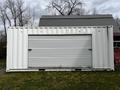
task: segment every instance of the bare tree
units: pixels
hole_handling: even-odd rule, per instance
[[[10,11],[12,15],[12,18],[14,22],[14,26],[17,26],[17,9],[16,5],[15,0],[6,0],[6,4]]]
[[[7,32],[7,27],[10,26],[15,26],[20,25],[18,26],[23,26],[29,23],[29,22],[31,18],[30,13],[29,15],[30,12],[26,9],[28,8],[24,7],[24,3],[23,0],[6,0],[0,3],[1,4],[0,7],[0,19],[3,24],[4,29],[5,33],[5,35],[7,35],[6,30]]]
[[[23,6],[24,2],[21,0],[16,0],[17,13],[17,15],[19,22],[19,26],[23,26],[23,11],[24,13]]]
[[[116,18],[115,19],[115,20],[118,26],[119,25],[120,27],[120,18],[118,17]]]
[[[14,22],[14,26],[18,26],[16,25],[20,26],[24,26],[24,25],[28,23],[26,22],[28,22],[30,18],[27,17],[29,16],[25,14],[29,14],[28,10],[27,9],[24,5],[24,1],[22,0],[6,0],[6,3],[7,7],[9,10],[11,14],[12,19]]]
[[[0,58],[2,58],[6,56],[6,41],[7,31],[6,33],[7,29],[7,19],[8,19],[6,11],[7,11],[7,10],[6,6],[1,4],[0,9],[0,21],[2,21],[4,29],[4,31],[0,31]]]
[[[95,8],[93,8],[92,13],[93,15],[97,15],[98,13],[97,9]]]
[[[120,29],[120,18],[118,17],[116,17],[115,20],[117,27],[118,25],[119,31]]]
[[[23,0],[16,0],[17,13],[18,23],[19,21],[19,26],[24,26],[24,15],[23,15],[26,10],[23,5],[24,5],[24,4]]]
[[[6,10],[5,14],[7,21],[8,19],[9,26],[11,26],[12,25],[10,17],[8,16],[8,12]]]
[[[32,11],[32,22],[34,26],[35,20],[35,16],[36,12],[35,14],[35,8],[33,8]]]
[[[3,5],[1,5],[0,8],[0,17],[4,27],[5,33],[5,35],[7,35],[6,30],[7,32],[6,23],[7,19],[6,15],[7,17],[6,12],[6,7]]]
[[[23,0],[2,0],[4,1],[0,2],[0,22],[1,24],[1,21],[4,28],[4,32],[5,30],[4,34],[1,34],[0,37],[0,50],[1,54],[0,52],[0,57],[3,56],[7,56],[5,55],[6,53],[6,49],[5,51],[6,47],[6,39],[7,33],[6,33],[8,26],[15,26],[20,25],[18,26],[23,26],[29,23],[29,21],[31,18],[30,14],[28,13],[30,13],[24,5],[24,4]]]
[[[48,6],[47,8],[49,11],[53,11],[54,14],[63,15],[63,16],[66,15],[83,15],[85,10],[84,9],[83,7],[84,3],[80,0],[52,0]]]

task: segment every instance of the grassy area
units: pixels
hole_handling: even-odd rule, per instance
[[[35,72],[17,73],[4,73],[0,75],[0,90],[120,90],[120,72],[118,71],[114,72]],[[2,68],[3,67],[6,65],[0,64]],[[0,63],[4,63],[6,62],[2,61]]]

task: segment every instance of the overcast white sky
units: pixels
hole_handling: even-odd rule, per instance
[[[114,17],[118,16],[119,18],[120,16],[120,0],[81,0],[86,4],[84,4],[87,9],[97,8],[96,9],[100,12],[98,13],[109,14],[113,14]],[[48,4],[50,0],[26,0],[24,1],[32,7],[35,7],[36,9],[36,11],[44,12],[40,14],[46,14],[46,12],[44,10],[45,8]],[[38,9],[40,10],[37,10]]]
[[[113,14],[114,17],[120,17],[120,0],[82,0],[85,4],[84,5],[87,10],[92,10],[90,9],[96,8],[98,10],[99,14]],[[31,6],[30,7],[35,9],[35,13],[37,14],[36,18],[37,22],[38,22],[40,15],[44,15],[48,13],[45,11],[46,6],[48,5],[50,0],[24,0],[24,1],[27,6]],[[1,28],[1,24],[0,26]],[[0,0],[1,1],[3,0]]]

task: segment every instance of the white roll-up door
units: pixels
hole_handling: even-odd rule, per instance
[[[58,36],[53,35],[49,36],[45,35],[47,36],[33,35],[29,35],[31,36],[28,36],[29,47],[28,52],[29,53],[28,58],[29,58],[28,62],[28,66],[30,67],[41,68],[72,68],[87,67],[91,67],[92,59],[92,39],[91,35],[66,35],[62,36],[58,35]]]

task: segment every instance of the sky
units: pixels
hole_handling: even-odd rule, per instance
[[[113,15],[115,18],[118,17],[120,18],[120,0],[81,0],[84,4],[84,6],[88,11],[94,9],[92,8],[96,8],[96,10],[97,10],[99,14],[113,14]],[[36,23],[35,21],[36,25],[38,25],[39,19],[41,15],[45,15],[48,14],[45,9],[47,5],[48,5],[50,0],[24,0],[26,6],[30,6],[31,9],[34,9],[34,13],[36,13]],[[1,25],[0,25],[1,28],[3,26]],[[0,0],[1,1],[3,0]]]
[[[113,14],[114,17],[120,17],[120,0],[82,0],[84,3],[84,7],[88,10],[92,10],[90,9],[96,8],[98,11],[98,13],[105,14]],[[39,12],[39,14],[47,14],[44,9],[45,9],[47,5],[48,5],[50,0],[26,0],[24,1],[32,7],[32,8],[35,7],[37,12]]]
[[[85,0],[83,1],[87,1],[88,4],[89,2],[89,6],[87,7],[92,8],[96,8],[97,9],[99,13],[106,14],[113,14],[114,17],[120,17],[120,0]]]

